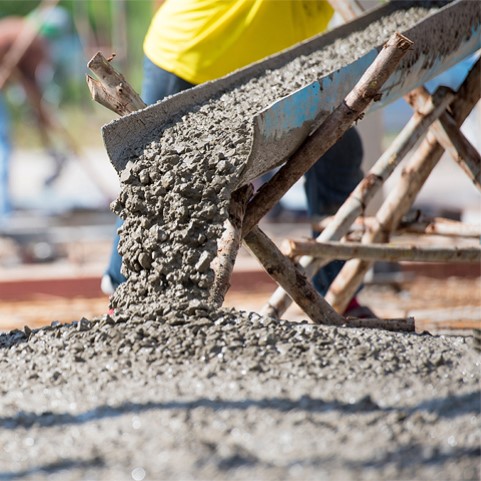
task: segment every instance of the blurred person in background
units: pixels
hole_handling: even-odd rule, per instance
[[[0,190],[0,215],[4,220],[8,217],[12,209],[9,191],[9,162],[11,151],[11,128],[8,107],[16,107],[29,113],[33,113],[36,127],[43,145],[54,163],[52,172],[45,180],[45,185],[49,185],[59,176],[67,158],[66,153],[55,144],[51,133],[58,128],[58,121],[44,102],[45,97],[58,106],[64,81],[70,68],[71,56],[76,52],[67,54],[63,40],[71,33],[71,24],[68,12],[59,6],[45,11],[34,10],[27,17],[9,16],[0,19]],[[8,87],[15,87],[9,90],[9,104],[7,104],[5,93]]]
[[[11,204],[9,192],[9,162],[11,149],[10,134],[10,118],[3,92],[8,84],[15,83],[19,84],[23,89],[32,109],[37,115],[39,122],[46,122],[46,117],[42,107],[42,90],[38,81],[38,73],[41,66],[49,63],[48,47],[43,39],[34,33],[27,19],[20,17],[5,17],[0,20],[0,78],[2,82],[0,86],[0,194],[0,215],[4,221],[11,212]],[[30,39],[25,48],[21,37]],[[12,57],[15,61],[11,62]]]

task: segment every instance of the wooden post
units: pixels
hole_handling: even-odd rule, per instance
[[[302,255],[309,255],[313,257],[344,260],[351,259],[394,261],[429,262],[481,262],[481,247],[477,246],[471,247],[447,247],[441,248],[428,246],[424,247],[413,245],[362,244],[353,242],[324,242],[287,240],[282,250],[284,254],[292,258]]]
[[[413,44],[410,40],[396,32],[387,42],[379,54],[341,105],[330,114],[323,123],[302,145],[291,157],[283,167],[266,183],[262,186],[249,204],[244,221],[243,232],[245,236],[283,196],[307,171],[359,118],[371,102],[379,99],[379,90],[395,69],[401,59]]]
[[[336,325],[341,325],[345,322],[343,317],[336,313],[332,308],[316,290],[312,284],[300,270],[296,267],[292,261],[284,256],[277,247],[260,228],[255,226],[247,235],[244,239],[248,250],[259,259],[267,273],[280,284],[284,286],[289,294],[313,322],[321,324]]]
[[[232,194],[229,210],[229,219],[226,220],[224,232],[218,244],[218,252],[217,256],[212,262],[212,268],[215,274],[215,278],[214,283],[211,289],[209,300],[213,306],[221,307],[224,301],[225,296],[230,286],[230,280],[237,255],[239,249],[242,241],[242,221],[244,216],[247,203],[253,192],[253,186],[249,184],[236,191]]]
[[[442,113],[453,99],[453,93],[438,89],[433,97],[432,103],[426,104],[422,112],[414,115],[389,147],[378,160],[340,208],[332,220],[316,239],[323,241],[339,240],[348,232],[350,227],[357,217],[363,213],[366,206],[379,190],[384,182],[392,173],[406,155],[415,145],[419,138],[427,132],[430,126]],[[274,312],[284,312],[290,306],[290,300],[282,289],[278,287],[263,311],[267,314],[273,315]],[[328,262],[308,256],[303,256],[298,263],[304,268],[307,275],[311,276],[323,265]]]
[[[99,81],[87,75],[86,80],[93,99],[94,100],[107,108],[122,116],[147,107],[146,105],[138,94],[125,79],[123,75],[119,73],[114,69],[109,61],[99,52],[88,62],[87,66],[97,75]]]
[[[444,152],[444,148],[439,144],[432,133],[428,133],[426,138],[412,157],[408,165],[404,170],[395,188],[390,193],[376,215],[377,225],[364,235],[363,241],[368,243],[377,242],[386,237],[386,233],[390,233],[394,230],[411,206],[415,198]],[[326,298],[337,311],[343,310],[358,288],[372,263],[367,261],[357,260],[352,260],[347,262],[332,284]],[[456,125],[459,128],[481,97],[481,75],[480,60],[478,60],[469,73],[460,88],[451,106]]]
[[[465,137],[456,124],[453,118],[448,112],[444,112],[440,117],[438,121],[434,122],[430,130],[437,140],[442,146],[458,164],[468,176],[476,187],[481,190],[481,158],[480,154]],[[429,93],[425,87],[419,87],[411,92],[406,98],[409,104],[416,110],[425,108],[425,104],[431,99]]]

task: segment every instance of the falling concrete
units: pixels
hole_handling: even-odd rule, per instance
[[[159,140],[143,149],[122,173],[122,191],[113,208],[125,218],[120,247],[129,279],[111,300],[117,313],[101,318],[0,334],[0,479],[137,481],[150,480],[370,480],[398,479],[479,480],[480,432],[479,391],[481,358],[468,338],[329,327],[284,321],[229,309],[212,310],[206,301],[214,276],[209,264],[215,254],[232,187],[248,154],[249,118],[272,101],[320,74],[320,68],[337,68],[366,35],[387,35],[414,20],[415,11],[398,20],[404,25],[373,26],[370,34],[357,35],[348,49],[342,43],[323,57],[299,59],[284,70],[269,73],[203,104],[159,134]],[[297,68],[306,76],[301,80]]]
[[[324,49],[296,59],[279,69],[268,72],[217,96],[202,105],[197,105],[188,113],[158,134],[159,139],[138,152],[138,157],[129,162],[121,174],[122,192],[113,205],[113,210],[125,220],[121,233],[119,251],[124,261],[123,272],[129,280],[116,291],[111,305],[119,312],[142,315],[147,318],[157,318],[166,316],[205,315],[212,307],[208,305],[209,291],[214,282],[214,273],[210,265],[217,252],[217,243],[222,233],[230,198],[247,160],[251,147],[253,117],[278,99],[353,61],[386,40],[396,31],[404,31],[429,13],[427,9],[417,7],[395,12],[365,29],[338,40]]]

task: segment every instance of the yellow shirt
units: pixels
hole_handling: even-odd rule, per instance
[[[147,33],[144,43],[144,52],[153,63],[193,84],[197,84],[216,79],[256,61],[285,49],[325,30],[333,14],[333,10],[327,0],[166,0],[154,17]]]

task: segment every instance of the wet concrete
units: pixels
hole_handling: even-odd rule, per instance
[[[252,79],[194,108],[159,134],[159,139],[138,151],[138,157],[129,162],[120,175],[122,190],[112,209],[125,220],[122,230],[119,250],[124,260],[123,272],[129,280],[116,291],[111,304],[118,312],[141,315],[147,318],[158,318],[163,316],[204,315],[211,307],[208,303],[209,291],[214,281],[214,273],[209,264],[217,254],[217,243],[222,233],[231,194],[246,163],[251,146],[253,116],[276,100],[349,63],[386,40],[396,31],[403,31],[427,15],[428,9],[412,8],[380,19],[361,32],[355,32],[310,55],[297,58],[283,67]]]
[[[382,480],[386,479],[447,480],[479,480],[480,433],[479,390],[481,358],[468,338],[448,337],[314,326],[262,318],[255,314],[226,311],[214,317],[159,322],[137,317],[113,319],[109,317],[37,330],[16,331],[0,336],[0,367],[3,373],[0,388],[0,479],[101,480],[122,481],[132,479],[159,480],[211,479],[248,480]]]
[[[479,392],[480,358],[468,339],[296,324],[229,309],[211,310],[206,300],[214,278],[209,264],[216,250],[233,184],[248,153],[249,118],[262,107],[300,85],[299,66],[306,75],[318,75],[319,66],[335,68],[341,52],[330,52],[327,57],[299,59],[286,70],[271,72],[213,100],[171,126],[122,173],[122,191],[113,208],[125,218],[120,247],[129,279],[112,299],[116,315],[35,330],[27,328],[0,335],[0,447],[0,479],[101,480],[172,480],[176,479],[285,480],[479,479],[480,433]],[[375,35],[387,36],[400,26],[391,23],[390,30],[378,25]],[[356,35],[351,48],[339,46],[349,56],[362,41]],[[400,19],[414,21],[414,13]]]

